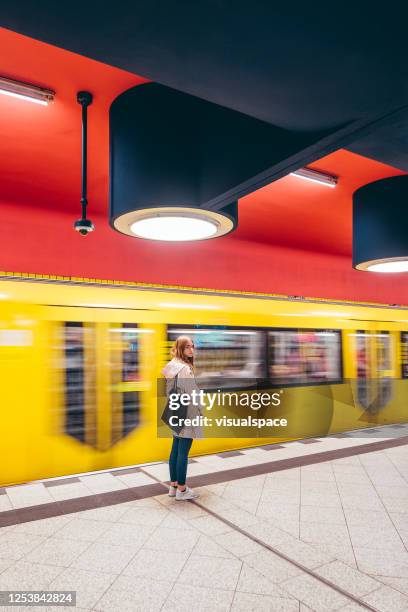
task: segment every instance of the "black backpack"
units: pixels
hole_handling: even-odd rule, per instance
[[[172,387],[169,392],[167,402],[161,417],[161,419],[171,430],[177,434],[179,434],[184,427],[185,426],[183,422],[186,417],[187,413],[188,406],[183,405],[178,403],[177,407],[170,408],[170,394],[179,394],[177,385],[178,383],[178,373],[174,378],[174,382]],[[173,417],[177,417],[179,423],[181,419],[183,424],[170,425],[170,418]]]

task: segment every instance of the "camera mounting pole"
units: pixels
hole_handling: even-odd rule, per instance
[[[77,101],[82,107],[82,193],[81,197],[82,217],[74,223],[74,228],[82,235],[86,235],[94,230],[94,224],[86,217],[87,203],[88,205],[87,196],[87,110],[93,99],[92,94],[86,91],[81,91],[77,93]]]

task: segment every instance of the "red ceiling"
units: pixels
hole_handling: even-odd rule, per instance
[[[0,111],[2,122],[0,145],[1,175],[0,207],[3,221],[3,247],[0,259],[0,269],[121,279],[276,292],[302,293],[299,282],[303,275],[297,273],[296,288],[280,282],[281,266],[270,279],[262,275],[254,286],[250,278],[242,277],[234,267],[251,251],[251,258],[256,249],[264,261],[266,253],[279,253],[283,261],[300,261],[293,253],[286,259],[287,248],[328,255],[324,265],[339,266],[340,280],[342,265],[348,277],[344,285],[329,286],[305,286],[303,293],[334,297],[398,301],[398,295],[389,300],[391,281],[374,275],[356,272],[351,269],[351,204],[353,191],[359,186],[379,178],[400,173],[396,169],[342,150],[316,162],[313,167],[339,176],[339,184],[333,189],[288,176],[242,199],[239,204],[239,228],[234,234],[205,244],[187,245],[149,244],[116,234],[107,225],[108,195],[108,156],[109,152],[108,111],[111,102],[121,91],[146,81],[141,77],[0,28],[1,75],[51,88],[56,92],[55,102],[46,108],[0,95]],[[75,234],[71,224],[80,214],[80,107],[76,101],[76,92],[85,88],[94,94],[94,102],[89,111],[89,215],[97,224],[97,232],[85,239]],[[224,270],[220,264],[208,267],[213,272],[212,283],[198,266],[198,280],[180,276],[179,262],[188,254],[188,259],[197,254],[227,259]],[[109,252],[123,262],[121,266],[100,268],[100,254]],[[28,245],[33,225],[42,235],[41,252]],[[29,250],[21,252],[17,236],[10,235],[18,217],[22,235]],[[168,265],[176,270],[173,276],[162,270],[163,254]],[[136,269],[131,260],[135,254],[145,267]],[[329,255],[342,257],[335,265]],[[368,291],[359,294],[359,288],[366,286]],[[65,250],[61,248],[60,241],[65,241]],[[52,211],[59,215],[51,220]]]

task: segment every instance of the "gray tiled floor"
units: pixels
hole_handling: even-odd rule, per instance
[[[168,464],[164,462],[143,467],[143,472],[136,466],[112,472],[108,471],[92,474],[25,484],[4,488],[0,497],[0,512],[70,499],[146,485],[155,483],[157,478],[164,481],[168,479]],[[200,475],[291,458],[291,457],[310,456],[316,453],[362,444],[374,443],[384,438],[401,437],[408,434],[408,424],[352,432],[345,438],[334,436],[318,439],[309,439],[277,445],[270,445],[230,451],[219,454],[194,457],[189,466],[189,476]],[[352,484],[360,485],[370,480],[373,486],[399,486],[404,480],[404,474],[408,472],[406,460],[396,447],[387,460],[380,462],[375,452],[372,459],[362,456],[361,462],[356,463],[353,456],[340,461],[336,469],[336,479],[339,485]],[[335,482],[333,472],[325,471],[316,464],[304,470],[303,481]],[[408,505],[408,498],[400,499],[396,491],[390,491],[385,502],[390,512],[406,512]],[[316,492],[309,488],[302,493],[309,496],[311,504],[319,505],[319,497]],[[368,500],[363,500],[367,510]],[[336,505],[334,496],[331,504]],[[353,504],[352,498],[346,503]],[[326,504],[330,501],[326,495]]]
[[[239,481],[228,482],[218,495],[208,492],[203,502],[207,507],[228,518],[229,511],[219,500],[227,500],[246,512],[259,518],[259,527],[255,524],[246,529],[284,553],[287,548],[291,557],[309,567],[313,566],[313,557],[297,545],[283,546],[278,529],[331,557],[328,563],[321,563],[315,571],[381,610],[408,610],[408,508],[403,504],[408,497],[408,447],[404,446],[375,453],[327,462],[294,470],[287,474],[273,473],[256,483],[256,490],[241,486]],[[281,586],[286,587],[312,609],[319,610],[338,609],[338,600],[308,578],[295,578],[282,581]],[[275,560],[271,568],[269,555],[249,555],[246,559],[272,580],[276,580],[278,575],[284,576],[286,568]],[[384,484],[388,472],[393,483],[390,487]],[[395,590],[394,592],[380,586],[384,581]],[[256,500],[255,510],[248,504],[248,500]],[[400,512],[392,512],[396,506]]]
[[[77,609],[87,610],[200,611],[286,610],[296,612],[341,610],[350,611],[360,609],[342,590],[380,612],[408,610],[408,454],[408,445],[375,452],[201,487],[199,505],[177,502],[166,495],[21,524],[0,529],[0,589],[12,588],[77,590]],[[122,476],[80,477],[80,481],[43,489],[51,494],[68,486],[85,488],[88,494],[106,490],[113,481],[126,488],[125,476],[150,478],[133,470]],[[23,508],[28,498],[43,499],[38,488],[30,488],[13,497]],[[208,465],[242,459],[237,455],[207,460]],[[258,449],[246,457],[267,455],[270,461],[271,453]],[[315,452],[319,444],[301,445],[306,452]]]

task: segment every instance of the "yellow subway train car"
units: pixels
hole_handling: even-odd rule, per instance
[[[262,380],[267,386],[285,391],[285,412],[297,425],[290,437],[320,436],[352,429],[408,421],[408,308],[279,296],[141,285],[129,283],[3,274],[0,278],[1,486],[39,479],[157,461],[167,458],[170,440],[158,436],[157,382],[173,341],[180,334],[190,335],[196,344],[196,379],[214,380],[214,386],[222,389],[223,381],[234,379],[238,389],[242,380]],[[282,437],[258,438],[207,437],[194,443],[192,455],[283,441]]]

